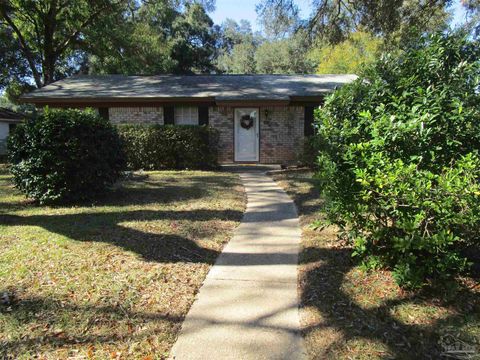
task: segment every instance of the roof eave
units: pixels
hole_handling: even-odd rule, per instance
[[[206,97],[198,98],[200,97],[171,97],[167,98],[147,97],[100,97],[90,98],[86,97],[80,98],[67,98],[63,97],[59,98],[51,97],[26,97],[20,100],[24,103],[30,103],[39,106],[66,107],[113,107],[150,106],[154,107],[182,103],[182,104],[213,105],[215,102],[214,98]]]
[[[19,123],[23,121],[23,119],[18,119],[4,118],[0,118],[0,122],[7,123]]]
[[[214,102],[219,106],[281,106],[285,106],[290,104],[290,99],[218,99]]]
[[[56,97],[24,97],[19,100],[23,103],[30,103],[39,106],[68,107],[126,107],[134,105],[139,106],[159,106],[175,104],[196,104],[226,106],[270,106],[281,106],[303,104],[315,104],[323,102],[324,95],[318,95],[314,96],[291,96],[283,98],[226,98],[204,97],[108,97],[78,97],[74,98]]]
[[[27,103],[49,103],[53,102],[58,103],[64,102],[67,103],[84,103],[86,102],[91,103],[114,102],[143,102],[147,101],[158,102],[175,102],[186,101],[197,102],[214,101],[213,97],[139,97],[126,97],[122,96],[106,97],[61,97],[39,96],[27,96],[29,95],[20,97],[20,102]]]

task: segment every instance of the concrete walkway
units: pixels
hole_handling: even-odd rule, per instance
[[[245,215],[233,238],[226,246],[206,278],[194,303],[185,320],[178,339],[172,350],[172,358],[179,360],[190,359],[305,359],[305,350],[299,330],[297,279],[298,247],[301,235],[295,206],[291,200],[270,178],[260,171],[250,171],[240,174],[245,186],[248,199],[248,203]]]

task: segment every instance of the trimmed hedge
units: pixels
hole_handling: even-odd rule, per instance
[[[118,125],[117,128],[123,143],[124,151],[126,155],[127,167],[132,170],[144,169],[149,170],[174,169],[208,169],[218,167],[217,156],[218,131],[212,128],[205,126],[146,125],[129,125]]]
[[[29,197],[43,203],[74,201],[93,198],[104,191],[118,179],[124,166],[124,159],[118,134],[112,125],[92,111],[68,110],[56,110],[46,109],[43,114],[18,126],[8,139],[8,154],[15,185]]]

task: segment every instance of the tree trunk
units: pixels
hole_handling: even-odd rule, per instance
[[[55,69],[55,64],[57,58],[54,46],[54,37],[56,25],[57,5],[57,0],[51,0],[50,7],[48,12],[45,17],[44,37],[43,58],[42,64],[43,80],[43,86],[50,84],[54,81]]]

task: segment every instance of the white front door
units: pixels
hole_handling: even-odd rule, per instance
[[[243,161],[247,162],[259,160],[259,113],[258,108],[236,108],[234,116],[235,146],[235,161]]]

